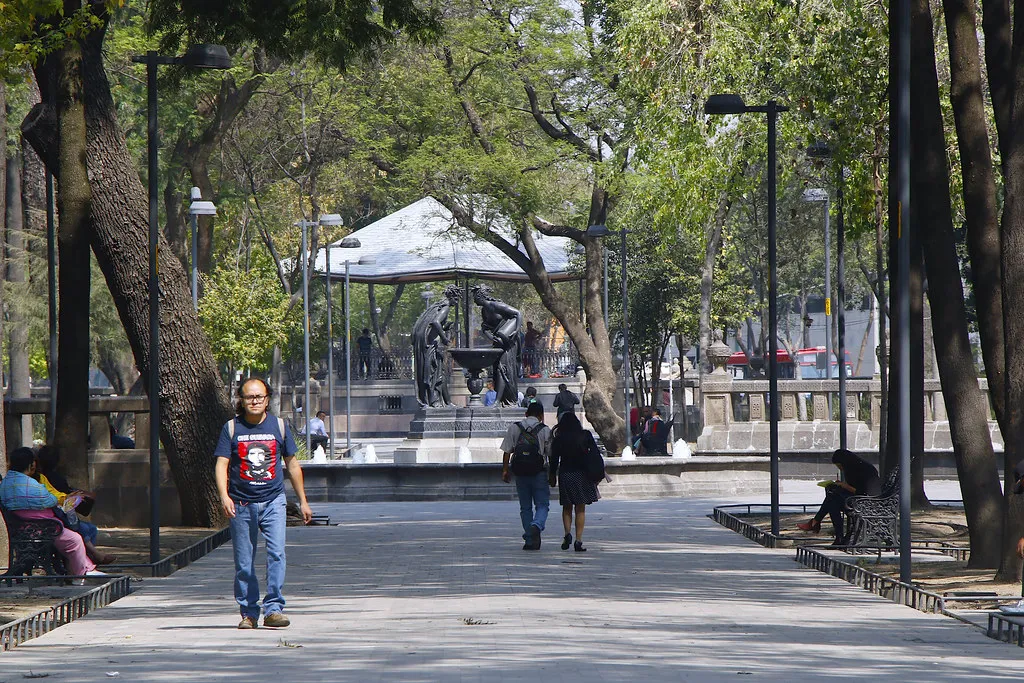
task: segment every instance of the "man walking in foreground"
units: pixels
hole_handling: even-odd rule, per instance
[[[514,474],[520,506],[520,515],[524,532],[523,537],[525,541],[524,550],[540,550],[541,537],[549,511],[550,493],[547,470],[550,453],[551,431],[543,422],[544,410],[541,402],[533,402],[526,407],[526,420],[511,424],[501,444],[503,455],[502,481],[508,483]]]
[[[255,551],[259,531],[263,534],[267,551],[266,581],[267,589],[262,606],[264,617],[263,625],[269,627],[287,627],[291,622],[283,613],[285,602],[282,592],[286,567],[285,544],[286,516],[286,499],[282,467],[286,467],[305,523],[311,522],[312,513],[305,496],[302,473],[295,456],[297,449],[289,427],[283,420],[266,413],[272,389],[264,380],[253,378],[243,383],[238,391],[237,415],[223,427],[214,455],[216,459],[216,483],[222,507],[229,518],[235,563],[234,594],[242,616],[238,629],[257,629],[260,610],[260,593],[255,564]]]

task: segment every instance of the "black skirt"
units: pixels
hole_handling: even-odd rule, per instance
[[[600,495],[597,485],[593,482],[581,471],[560,472],[558,477],[559,497],[560,506],[575,505],[588,505],[600,499]]]

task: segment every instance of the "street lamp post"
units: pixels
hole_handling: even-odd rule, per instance
[[[191,229],[191,287],[194,310],[198,311],[198,271],[197,264],[198,250],[197,219],[198,215],[216,215],[216,208],[213,202],[202,200],[201,191],[199,187],[191,187],[191,203],[189,208]]]
[[[303,219],[294,224],[301,229],[301,238],[300,255],[302,271],[303,317],[303,325],[304,337],[303,341],[304,359],[304,376],[303,380],[304,392],[303,415],[304,422],[303,427],[307,454],[311,453],[311,436],[309,432],[310,389],[309,385],[310,373],[310,321],[308,299],[308,229],[319,225],[318,221],[307,221]]]
[[[837,170],[836,186],[837,206],[837,220],[836,243],[837,259],[837,351],[839,374],[839,415],[840,429],[839,434],[840,448],[844,449],[848,448],[847,429],[847,392],[846,385],[847,379],[845,333],[845,237],[844,214],[844,184],[847,170],[840,165]],[[827,143],[820,141],[808,146],[807,153],[810,157],[826,159],[832,157],[832,150]]]
[[[771,532],[778,536],[780,527],[779,508],[779,446],[778,429],[779,417],[778,382],[777,258],[777,207],[776,126],[778,113],[788,111],[788,107],[780,105],[774,100],[769,100],[765,106],[747,106],[738,94],[717,94],[709,97],[704,108],[705,114],[710,115],[740,114],[750,112],[765,113],[767,117],[768,139],[767,143],[768,169],[768,250],[769,272],[769,355],[768,366],[769,372],[771,503]]]
[[[623,361],[622,365],[624,372],[624,400],[625,446],[631,448],[632,438],[630,420],[630,385],[631,377],[629,353],[629,329],[628,306],[627,269],[627,236],[628,230],[624,228],[617,231],[609,230],[606,225],[589,225],[585,232],[589,237],[603,237],[609,235],[617,234],[622,238],[620,247],[623,326]],[[607,324],[607,250],[605,250],[605,320]]]
[[[803,201],[810,202],[822,202],[824,206],[824,285],[825,295],[824,300],[825,322],[826,373],[826,379],[830,380],[832,376],[831,309],[831,259],[830,255],[831,249],[830,226],[830,198],[827,190],[815,188],[805,190],[802,197]],[[829,419],[831,419],[832,401],[832,396],[830,391],[828,397]]]
[[[158,163],[159,141],[158,126],[157,67],[162,64],[181,65],[193,68],[224,69],[230,68],[232,60],[223,46],[201,44],[192,46],[180,57],[163,56],[154,51],[132,57],[132,62],[146,64],[147,72],[149,233],[149,267],[148,284],[150,321],[149,374],[148,387],[150,410],[150,562],[159,562],[160,480],[159,448],[160,440],[159,303],[158,260],[159,254],[158,199]]]
[[[331,251],[332,245],[328,243],[325,251],[326,281],[327,326],[328,346],[328,423],[329,441],[328,446],[330,459],[334,459],[334,433],[333,422],[334,414],[333,349],[332,302],[331,259]],[[340,214],[321,214],[315,224],[317,226],[339,226],[343,224]],[[307,409],[307,428],[308,433],[308,405]],[[308,372],[306,382],[308,387]]]

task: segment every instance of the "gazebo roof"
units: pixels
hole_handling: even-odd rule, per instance
[[[350,234],[361,242],[359,248],[340,248],[341,241],[335,242],[331,251],[331,277],[338,280],[344,277],[346,259],[349,263],[351,281],[384,284],[436,281],[458,277],[527,282],[529,278],[522,269],[496,247],[457,224],[451,212],[433,197],[426,197]],[[550,279],[557,281],[579,279],[579,274],[569,269],[570,254],[576,243],[568,238],[547,236],[535,231],[534,237]],[[317,277],[327,275],[324,249],[317,255],[314,272]],[[372,255],[375,262],[370,264],[358,264],[359,259]],[[510,238],[511,233],[500,227],[491,228]]]

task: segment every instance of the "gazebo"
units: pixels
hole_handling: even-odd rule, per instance
[[[470,301],[469,286],[472,279],[529,283],[529,278],[515,262],[490,243],[459,225],[450,211],[435,198],[427,196],[350,234],[359,241],[360,247],[342,247],[340,240],[321,250],[315,260],[313,276],[344,280],[347,262],[350,282],[392,285],[457,279],[462,282],[464,289],[462,319],[462,331],[468,339]],[[579,280],[582,274],[569,263],[577,243],[568,238],[544,235],[534,230],[534,239],[550,280],[557,282]],[[491,221],[492,229],[510,242],[515,237],[500,215]],[[330,268],[326,262],[330,253]],[[360,264],[360,260],[373,262]]]

